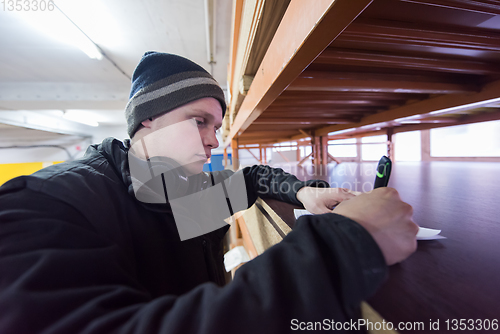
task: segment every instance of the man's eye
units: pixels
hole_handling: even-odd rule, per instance
[[[197,125],[200,126],[205,124],[204,120],[195,119]]]

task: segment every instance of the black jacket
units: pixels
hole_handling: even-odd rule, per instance
[[[344,322],[355,316],[360,302],[374,292],[384,278],[387,271],[381,251],[368,233],[358,224],[342,216],[331,214],[301,217],[290,234],[281,242],[239,269],[232,282],[223,287],[222,239],[228,228],[223,228],[196,238],[180,241],[168,204],[141,204],[132,194],[125,147],[118,140],[106,139],[102,144],[91,146],[83,159],[48,167],[32,175],[17,178],[0,187],[0,333],[214,333],[279,333],[292,332],[292,322],[322,321],[326,318]],[[244,170],[250,206],[258,196],[268,196],[299,205],[294,192],[270,194],[263,193],[263,188],[274,182],[300,182],[293,176],[266,166],[253,166]]]

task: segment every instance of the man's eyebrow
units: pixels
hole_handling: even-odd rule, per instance
[[[202,114],[204,117],[212,119],[215,117],[213,115],[201,109],[192,109],[190,112],[190,113],[195,114]]]
[[[196,114],[198,114],[206,118],[210,119],[214,119],[214,117],[213,115],[209,113],[204,110],[200,109],[193,109],[189,112],[193,115]],[[218,129],[219,128],[223,125],[221,124],[217,124],[216,128]]]

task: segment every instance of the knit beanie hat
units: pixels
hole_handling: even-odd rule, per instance
[[[125,112],[128,128],[128,133],[131,139],[142,122],[148,119],[165,113],[193,101],[207,97],[213,97],[219,101],[224,116],[226,109],[225,97],[222,89],[212,76],[204,69],[195,63],[183,57],[171,54],[150,51],[145,53],[133,73],[132,84],[129,101],[126,107]]]

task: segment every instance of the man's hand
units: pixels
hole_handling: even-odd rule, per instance
[[[340,203],[332,212],[342,215],[355,221],[364,227],[372,236],[379,246],[385,258],[387,265],[391,265],[403,261],[415,251],[417,246],[416,235],[418,231],[418,226],[412,221],[413,210],[410,205],[402,201],[396,189],[383,187],[360,195],[347,201]]]
[[[350,199],[360,193],[343,188],[326,188],[306,187],[302,187],[297,193],[296,197],[303,205],[305,209],[314,214],[332,213],[333,206],[334,207],[344,200]]]

